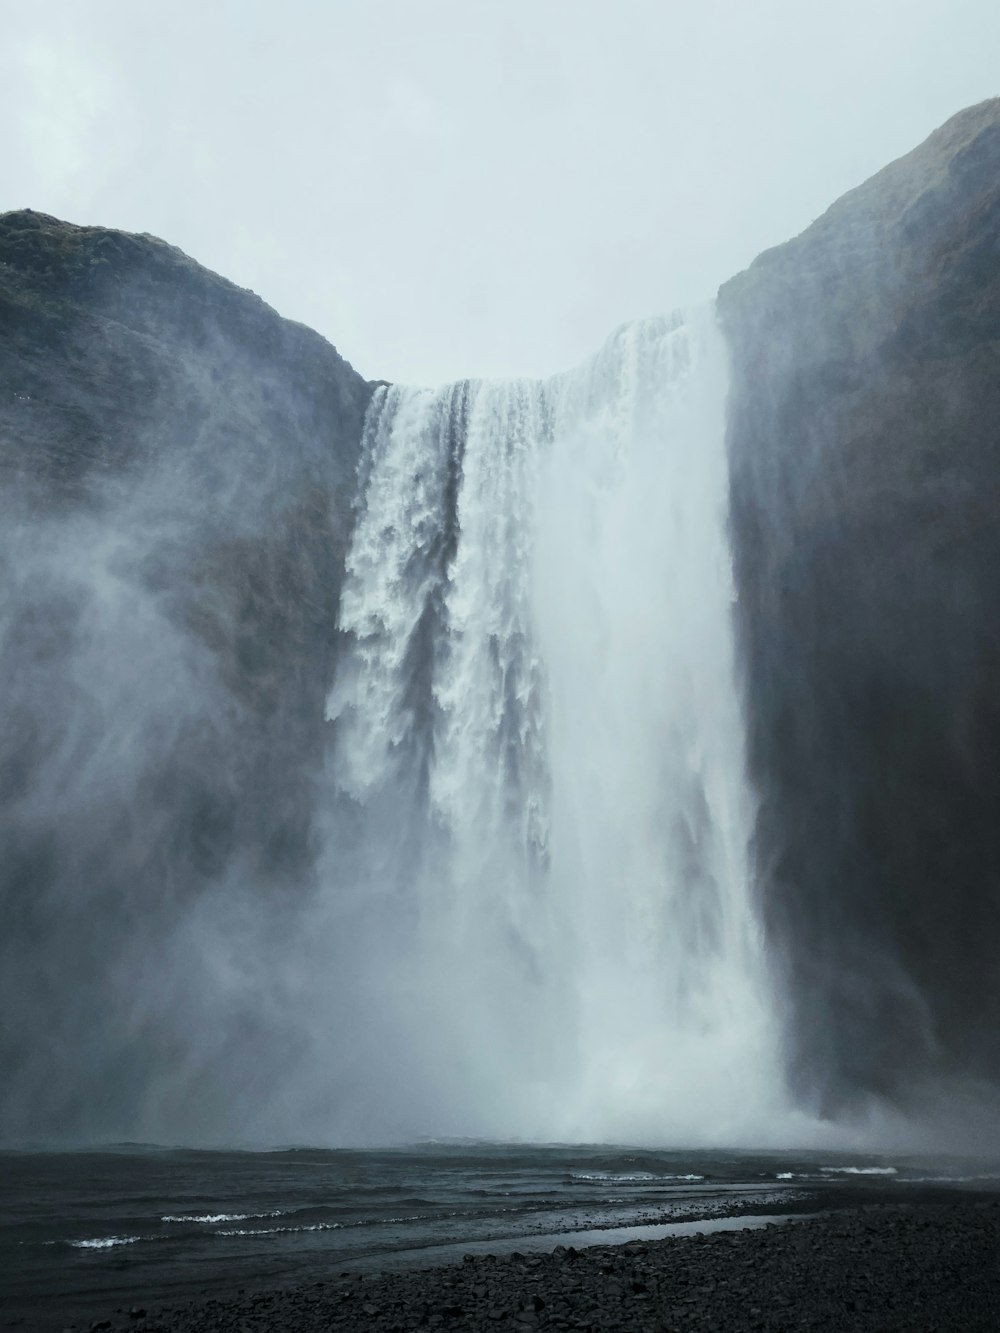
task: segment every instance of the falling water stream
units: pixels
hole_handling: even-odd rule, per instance
[[[412,1104],[432,1132],[517,1135],[530,1138],[691,1142],[773,1140],[783,1105],[776,1030],[754,910],[747,846],[751,818],[732,642],[733,581],[727,536],[726,355],[711,309],[624,326],[585,366],[545,381],[465,382],[438,390],[379,388],[366,418],[357,522],[340,609],[342,648],[328,706],[338,931],[360,978],[367,1030],[392,1053]],[[377,1103],[381,1084],[359,1056],[351,1076]]]

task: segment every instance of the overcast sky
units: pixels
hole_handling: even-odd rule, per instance
[[[800,231],[840,194],[913,146],[956,110],[1000,92],[999,0],[349,0],[47,0],[0,0],[0,209],[30,206],[71,220],[155,233],[329,337],[365,376],[433,383],[465,375],[545,374],[581,360],[624,320],[705,299],[760,251]]]

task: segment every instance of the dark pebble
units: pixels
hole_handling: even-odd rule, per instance
[[[364,1278],[342,1272],[340,1281],[316,1282],[269,1291],[225,1293],[153,1314],[145,1324],[121,1322],[145,1318],[145,1309],[134,1305],[114,1326],[150,1333],[219,1333],[250,1328],[261,1333],[401,1333],[426,1327],[474,1333],[484,1329],[590,1330],[594,1333],[658,1333],[667,1330],[785,1333],[806,1329],[819,1333],[996,1333],[1000,1328],[1000,1211],[987,1202],[869,1206],[764,1228],[581,1250],[560,1246],[546,1255],[511,1254],[500,1264],[495,1255],[470,1255],[447,1267],[398,1271]],[[110,1319],[90,1324],[92,1330],[112,1328]]]

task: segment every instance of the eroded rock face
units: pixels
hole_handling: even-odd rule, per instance
[[[752,772],[760,797],[756,850],[762,908],[788,1006],[794,1083],[802,1094],[829,1111],[872,1091],[907,1097],[940,1075],[1000,1079],[1000,687],[1000,99],[957,115],[920,147],[842,199],[799,238],[765,254],[720,290],[719,305],[734,363],[729,432],[732,514]]]
[[[323,719],[362,422],[371,389],[318,334],[280,318],[258,298],[214,276],[162,242],[22,212],[0,216],[0,667],[4,682],[4,725],[0,732],[0,1067],[0,1117],[6,1137],[131,1133],[157,1094],[157,1073],[172,1068],[173,1103],[163,1096],[162,1124],[226,1122],[230,1094],[253,1101],[253,1086],[227,1089],[229,1053],[277,1038],[254,1030],[249,1006],[226,980],[225,949],[240,957],[240,901],[283,902],[307,885],[314,850],[315,782],[322,761]]]
[[[0,670],[5,688],[0,760],[0,1132],[7,1138],[253,1134],[253,1108],[274,1096],[285,1061],[297,1059],[295,1017],[294,974],[255,974],[261,931],[293,963],[320,834],[324,717],[362,424],[371,389],[322,339],[158,241],[21,213],[0,216]],[[762,912],[788,1015],[792,1080],[804,1101],[831,1113],[874,1092],[904,1098],[946,1075],[1000,1082],[1000,294],[1000,100],[962,112],[915,151],[843,199],[801,237],[764,255],[719,293],[733,364],[730,433],[732,524],[752,776],[760,798],[755,847]]]

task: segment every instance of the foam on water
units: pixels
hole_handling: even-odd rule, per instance
[[[240,1229],[221,1229],[216,1234],[225,1237],[261,1237],[274,1235],[334,1231],[343,1229],[343,1224],[337,1223],[316,1223],[297,1226],[285,1226],[262,1228]]]
[[[897,1168],[890,1166],[858,1166],[849,1165],[845,1166],[821,1166],[820,1170],[825,1173],[832,1174],[838,1174],[886,1176],[891,1176],[897,1174]]]
[[[138,1243],[142,1238],[138,1236],[132,1235],[130,1236],[114,1236],[77,1240],[71,1240],[67,1242],[73,1248],[89,1250],[103,1250]]]

